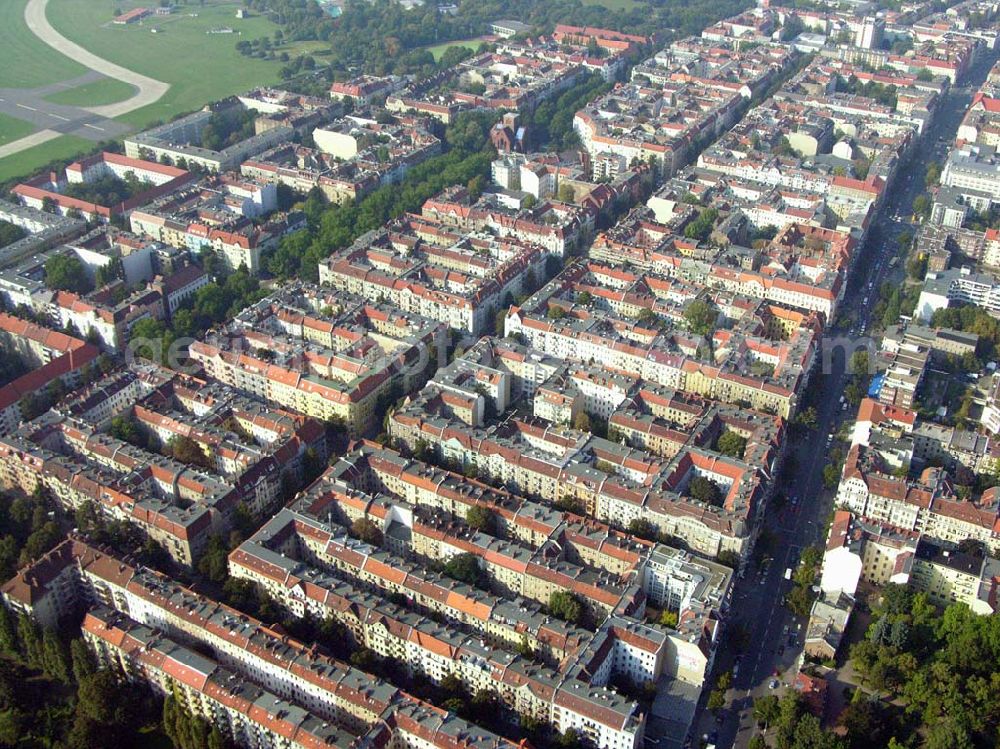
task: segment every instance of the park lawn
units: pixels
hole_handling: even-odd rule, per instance
[[[450,47],[464,47],[476,51],[485,40],[478,37],[473,39],[463,40],[456,40],[425,48],[432,54],[435,61],[439,61],[446,50]]]
[[[28,177],[42,166],[55,159],[71,160],[82,152],[93,149],[96,144],[92,141],[74,136],[60,136],[60,137],[4,158],[0,159],[0,183],[16,177],[21,178]]]
[[[99,80],[76,87],[67,89],[45,96],[44,100],[57,104],[85,107],[112,104],[129,98],[136,93],[136,89],[129,84],[110,78],[104,78]]]
[[[291,58],[303,55],[308,55],[321,58],[331,54],[330,45],[326,42],[315,40],[303,40],[280,45],[275,48],[276,52],[280,53],[287,52]]]
[[[28,28],[24,20],[24,10],[28,0],[3,0],[0,4],[0,55],[6,63],[0,67],[0,88],[35,88],[82,75],[88,71],[85,67],[54,51],[35,36]]]
[[[138,24],[119,26],[111,24],[112,4],[88,0],[49,0],[48,20],[63,35],[104,58],[135,71],[170,84],[171,88],[158,102],[118,118],[124,123],[141,128],[156,120],[166,120],[179,113],[197,110],[209,102],[258,86],[277,83],[283,63],[244,57],[236,51],[235,44],[242,39],[249,40],[271,35],[279,26],[258,15],[245,19],[236,19],[236,9],[244,7],[241,2],[207,2],[204,6],[189,4],[169,16],[149,18]],[[241,33],[209,34],[209,30],[224,27]],[[119,3],[121,10],[139,6],[140,2]]]
[[[31,123],[6,115],[0,113],[0,146],[19,139],[30,134],[35,131],[36,127]]]

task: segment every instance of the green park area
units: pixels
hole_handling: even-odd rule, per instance
[[[127,11],[141,3],[122,3],[113,8],[111,3],[74,0],[49,0],[48,20],[61,34],[107,60],[169,84],[171,89],[156,103],[122,116],[119,120],[140,128],[155,120],[166,120],[179,113],[197,109],[206,103],[256,86],[277,83],[281,62],[242,57],[235,49],[236,42],[270,35],[279,27],[256,13],[245,19],[236,18],[236,10],[244,7],[242,3],[227,2],[179,5],[170,15],[148,17],[140,23],[117,25],[111,23],[113,9]]]
[[[472,39],[452,41],[432,46],[426,48],[431,54],[436,62],[439,61],[446,50],[451,47],[462,47],[476,51],[484,41],[480,36]]]
[[[0,48],[3,58],[8,64],[0,65],[0,88],[36,88],[80,76],[88,72],[87,68],[54,51],[31,32],[24,21],[24,10],[28,0],[4,0],[0,5]],[[107,8],[106,3],[94,3],[94,7]]]

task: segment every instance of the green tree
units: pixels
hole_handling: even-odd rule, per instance
[[[772,695],[766,695],[753,700],[753,718],[758,725],[762,727],[766,727],[776,723],[780,714],[778,697]]]
[[[813,406],[808,406],[796,415],[795,422],[808,429],[816,429],[818,416],[816,410]]]
[[[91,652],[82,638],[74,638],[70,644],[71,668],[74,681],[78,684],[88,677],[95,673],[96,669]]]
[[[927,166],[925,176],[925,185],[929,188],[937,185],[940,179],[942,171],[940,164],[935,161],[931,161]]]
[[[140,430],[135,420],[129,415],[120,414],[112,418],[109,431],[112,436],[118,439],[140,447],[147,447],[147,441],[144,434]]]
[[[701,210],[698,216],[685,227],[684,234],[686,238],[698,241],[705,241],[710,235],[713,229],[719,214],[717,210],[713,208],[708,208]]]
[[[931,727],[923,745],[924,749],[973,749],[974,744],[967,730],[962,726],[957,717],[943,718]]]
[[[100,670],[82,679],[78,687],[76,712],[78,717],[82,717],[109,730],[121,729],[129,725],[135,716],[132,709],[133,701],[131,697],[132,687],[120,682],[112,672],[107,670]]]
[[[51,256],[44,265],[45,283],[49,288],[73,292],[79,294],[85,294],[94,289],[82,263],[74,254],[59,254]]]
[[[0,220],[0,247],[5,247],[27,236],[27,232],[19,226],[6,221]]]
[[[44,657],[42,641],[35,624],[26,614],[21,613],[18,618],[17,634],[21,649],[21,653],[27,664],[33,668],[42,669],[44,662]]]
[[[43,635],[42,642],[42,654],[44,670],[49,677],[68,685],[71,681],[71,666],[65,644],[53,630],[46,630]]]
[[[483,587],[482,584],[485,573],[480,566],[479,558],[475,555],[470,553],[462,553],[453,556],[447,561],[444,567],[445,574],[454,579],[475,586]]]
[[[811,611],[814,595],[809,587],[797,585],[786,595],[786,605],[790,611],[799,616],[808,616]]]
[[[717,443],[717,448],[721,453],[730,457],[742,459],[746,450],[747,440],[734,431],[726,430],[719,436]]]
[[[696,475],[690,481],[688,485],[688,493],[692,498],[710,505],[717,505],[721,502],[722,498],[720,490],[717,484],[712,480],[700,475]]]
[[[725,696],[724,692],[718,689],[714,689],[709,694],[706,707],[710,711],[715,712],[725,707]]]
[[[713,332],[718,316],[718,310],[711,302],[701,299],[695,299],[688,305],[683,314],[690,330],[698,335],[704,336]]]
[[[135,355],[166,365],[170,363],[168,357],[174,338],[163,322],[146,317],[140,320],[133,325],[129,334],[129,347]]]
[[[0,605],[0,649],[4,654],[13,655],[17,652],[17,639],[15,622],[6,606]]]
[[[214,534],[209,538],[202,556],[198,563],[198,570],[212,581],[218,583],[224,583],[228,577],[228,550],[225,543],[220,535]]]
[[[383,539],[383,533],[376,523],[367,517],[360,517],[351,522],[351,535],[373,546],[377,547],[381,546]]]
[[[583,620],[585,611],[583,603],[572,593],[564,590],[551,592],[548,604],[548,609],[550,613],[558,618],[573,624],[579,625]]]
[[[865,392],[857,382],[851,381],[845,386],[844,393],[845,399],[853,406],[858,406],[865,396]]]
[[[853,353],[850,360],[849,371],[855,375],[865,376],[869,375],[870,358],[867,350],[861,349]]]
[[[364,671],[372,671],[376,665],[377,661],[377,656],[373,651],[365,647],[363,647],[354,651],[350,656],[349,660],[352,665]]]
[[[205,452],[200,444],[186,435],[177,435],[171,438],[167,446],[169,452],[173,458],[183,463],[210,469],[214,467],[213,461]]]
[[[472,505],[466,512],[465,520],[469,526],[479,531],[490,533],[495,533],[495,513],[490,509],[483,505]]]
[[[658,531],[655,525],[647,519],[641,518],[636,518],[629,522],[627,530],[633,535],[648,540],[656,540],[658,537]]]
[[[576,729],[570,728],[556,737],[555,746],[559,749],[578,749],[582,746],[579,734]]]

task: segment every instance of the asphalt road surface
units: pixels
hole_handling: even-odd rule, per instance
[[[94,141],[99,141],[114,138],[128,131],[128,127],[122,123],[99,116],[84,108],[56,104],[44,99],[50,94],[89,83],[104,77],[96,72],[91,72],[71,80],[33,89],[0,89],[0,113],[31,123],[38,128],[36,132],[0,147],[0,158],[62,135],[72,135]]]
[[[793,616],[781,603],[792,584],[784,579],[785,569],[795,567],[802,549],[818,542],[833,503],[833,494],[822,486],[822,472],[828,450],[827,440],[853,412],[850,406],[845,411],[839,401],[847,381],[841,359],[835,358],[833,372],[813,374],[821,396],[816,404],[817,428],[804,436],[794,450],[795,468],[792,479],[778,490],[798,501],[794,506],[789,501],[781,511],[770,509],[764,524],[778,537],[773,559],[763,577],[752,564],[737,584],[731,609],[733,620],[747,632],[747,652],[742,656],[729,693],[729,707],[715,716],[704,709],[704,697],[690,737],[692,746],[699,746],[703,736],[715,734],[716,746],[745,748],[757,729],[752,719],[753,697],[782,692],[786,681],[794,677],[806,626],[806,619]],[[889,193],[850,281],[840,310],[855,321],[848,328],[832,329],[830,335],[858,335],[862,322],[867,325],[882,281],[901,285],[905,271],[903,261],[889,269],[887,260],[897,251],[899,234],[916,229],[909,221],[911,201],[925,190],[924,177],[928,163],[945,158],[972,97],[987,74],[995,58],[985,56],[972,70],[966,85],[952,88],[943,100],[936,117],[917,146],[910,164],[902,168]],[[728,646],[720,653],[715,673],[732,669],[737,655]],[[789,644],[789,635],[797,634],[795,646]]]

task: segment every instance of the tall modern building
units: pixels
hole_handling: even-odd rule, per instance
[[[862,49],[879,49],[882,43],[885,23],[883,19],[869,17],[864,20],[856,35],[856,46]]]

